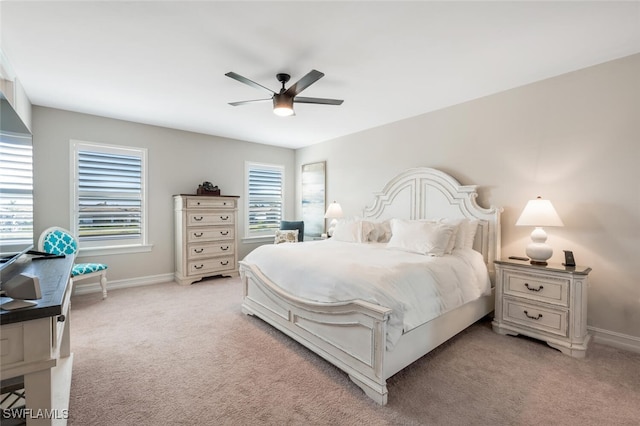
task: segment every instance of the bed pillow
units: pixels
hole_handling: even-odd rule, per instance
[[[370,234],[374,227],[372,223],[367,221],[363,221],[356,217],[352,218],[339,219],[333,231],[332,238],[337,241],[361,243],[363,242],[367,242]]]
[[[431,221],[416,221],[396,219],[392,219],[390,224],[392,233],[391,237],[387,245],[388,248],[397,249],[420,254],[432,256],[444,256],[454,230],[453,226],[439,222]]]
[[[389,221],[379,222],[373,222],[363,221],[363,234],[366,227],[370,229],[365,240],[366,241],[373,242],[388,243],[391,236],[391,229]]]
[[[468,224],[469,220],[465,218],[454,219],[448,218],[443,218],[438,221],[450,226],[454,226],[455,230],[450,241],[449,249],[448,254],[449,254],[455,249],[464,248],[466,239],[467,231]]]
[[[289,243],[298,243],[298,236],[299,230],[295,229],[296,230],[276,230],[274,244]]]
[[[477,231],[479,223],[479,220],[469,220],[467,223],[464,244],[464,248],[473,248],[474,241]]]

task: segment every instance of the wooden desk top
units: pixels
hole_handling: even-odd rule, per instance
[[[32,300],[38,304],[34,306],[10,311],[0,310],[0,324],[7,324],[55,316],[62,314],[62,304],[74,262],[74,256],[67,256],[64,258],[59,258],[44,260],[29,261],[24,263],[24,266],[16,273],[28,273],[38,277],[41,289],[42,298],[37,300]],[[0,297],[0,304],[11,300],[10,298],[4,297]]]

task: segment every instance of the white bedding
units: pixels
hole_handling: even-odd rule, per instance
[[[260,246],[245,257],[244,261],[255,265],[273,282],[292,295],[316,302],[332,302],[349,301],[359,299],[393,309],[387,328],[387,349],[391,351],[402,334],[452,309],[490,293],[490,279],[481,254],[471,249],[455,249],[452,254],[439,257],[426,256],[388,248],[382,243],[349,243],[329,240]]]

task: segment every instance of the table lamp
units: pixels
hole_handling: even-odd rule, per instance
[[[337,219],[342,217],[343,215],[342,209],[340,205],[334,200],[329,206],[325,213],[324,218],[331,219],[327,233],[330,237],[332,235],[334,230],[337,223]]]
[[[547,265],[547,260],[553,255],[553,248],[546,243],[547,235],[542,227],[553,226],[564,226],[562,221],[549,200],[544,200],[539,196],[534,200],[529,200],[516,223],[516,226],[531,226],[535,227],[531,234],[531,241],[526,248],[526,254],[530,259],[530,264],[541,265]]]

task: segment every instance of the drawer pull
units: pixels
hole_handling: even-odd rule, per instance
[[[540,313],[539,312],[537,316],[533,316],[529,315],[527,310],[525,310],[524,313],[526,317],[530,319],[537,320],[541,319],[544,316]]]
[[[228,265],[229,263],[229,261],[221,261],[220,264],[224,266]]]
[[[194,252],[198,254],[203,253],[204,249],[202,248],[198,249],[194,249]]]
[[[65,315],[60,315],[57,317],[57,321],[60,322],[64,322],[66,319]]]
[[[199,218],[194,216],[193,219],[196,221],[202,221],[203,219],[203,218],[201,215]]]
[[[203,236],[203,235],[202,231],[201,233],[196,233],[192,234],[194,235],[194,237],[198,238]]]
[[[198,266],[194,265],[194,268],[198,270],[203,268],[205,266],[201,264],[201,265]]]
[[[220,219],[224,221],[228,220],[229,218],[229,216],[220,216]]]
[[[228,246],[222,247],[221,245],[220,249],[223,251],[225,251],[229,250],[230,247]]]
[[[540,285],[538,288],[530,287],[528,283],[526,283],[524,284],[527,289],[531,291],[537,292],[541,291],[544,287],[543,285]]]
[[[224,236],[228,235],[229,233],[229,231],[220,231],[220,234]]]
[[[195,203],[198,205],[200,205],[200,202]]]

